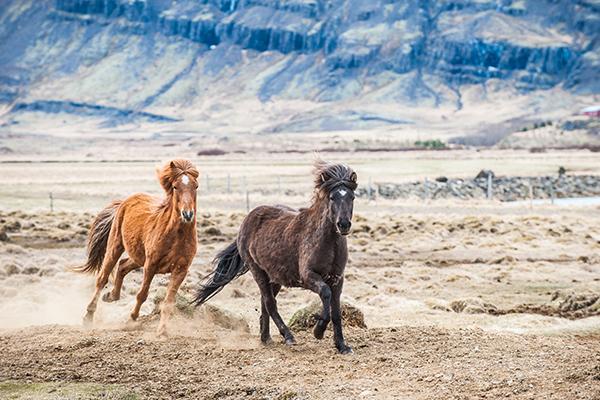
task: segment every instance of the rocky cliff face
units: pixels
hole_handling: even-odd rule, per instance
[[[499,82],[522,93],[561,87],[573,93],[600,93],[600,2],[593,0],[473,0],[446,1],[334,0],[5,0],[0,7],[0,103],[9,104],[13,112],[29,110],[56,112],[64,102],[66,113],[88,112],[108,107],[112,119],[119,109],[123,118],[159,118],[165,112],[167,120],[185,118],[185,109],[209,98],[235,96],[257,97],[261,101],[276,100],[343,101],[364,97],[370,102],[439,105],[448,103],[459,110],[463,105],[461,90],[468,86]]]

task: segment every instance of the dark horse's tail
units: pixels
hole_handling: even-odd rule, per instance
[[[234,279],[244,274],[248,271],[248,267],[244,263],[240,256],[236,241],[235,241],[218,253],[213,262],[216,266],[213,272],[205,278],[205,280],[201,285],[195,298],[192,302],[197,305],[201,305],[215,295]]]
[[[81,266],[73,268],[73,271],[84,273],[97,273],[101,267],[105,256],[108,240],[113,222],[117,211],[123,201],[114,201],[97,215],[93,222],[88,235],[87,251],[88,255],[86,263]]]

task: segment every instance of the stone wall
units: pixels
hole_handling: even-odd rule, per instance
[[[494,200],[507,201],[525,200],[529,198],[529,185],[531,184],[533,199],[540,199],[580,197],[600,196],[600,176],[592,175],[564,175],[562,176],[520,177],[493,177],[492,182],[492,195]],[[390,199],[407,198],[438,199],[454,198],[467,199],[483,199],[487,197],[488,180],[483,177],[471,179],[455,179],[437,178],[442,181],[421,181],[406,183],[383,183],[372,185],[371,195]],[[369,193],[368,187],[360,187],[356,192],[358,197],[368,197]]]

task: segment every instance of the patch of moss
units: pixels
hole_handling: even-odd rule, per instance
[[[322,310],[322,304],[318,301],[314,301],[307,306],[296,311],[291,318],[288,325],[291,329],[300,330],[305,330],[312,329],[316,323]],[[342,302],[341,308],[342,314],[342,324],[345,326],[351,326],[363,328],[367,328],[367,327],[364,321],[364,315],[361,310],[347,303]]]
[[[175,302],[175,306],[177,311],[182,315],[188,318],[192,318],[195,311],[195,306],[191,302],[192,298],[185,295],[179,290],[176,295]],[[156,296],[152,299],[155,306],[152,314],[159,315],[161,309],[161,305],[166,295],[166,288],[160,288],[157,292]]]

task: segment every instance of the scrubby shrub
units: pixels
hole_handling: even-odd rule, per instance
[[[215,148],[211,148],[213,149],[207,149],[198,151],[197,154],[199,156],[218,156],[227,154],[227,152],[221,149]]]
[[[416,141],[414,146],[421,147],[428,149],[443,149],[447,148],[446,144],[440,140],[438,139],[432,139],[434,140]]]
[[[531,153],[544,153],[546,152],[546,148],[544,147],[533,147],[529,149],[530,154]]]

